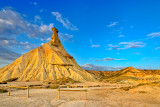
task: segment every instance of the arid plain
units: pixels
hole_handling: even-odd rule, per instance
[[[80,83],[72,84],[70,85],[79,86],[90,86],[87,88],[83,88],[88,90],[87,93],[87,100],[84,100],[84,92],[61,92],[61,97],[59,101],[58,98],[58,93],[57,89],[30,89],[30,96],[28,99],[26,96],[26,90],[19,90],[15,89],[11,91],[11,96],[8,96],[8,93],[1,93],[0,96],[1,100],[0,101],[0,107],[136,107],[159,107],[160,105],[160,87],[154,86],[144,85],[146,86],[140,86],[136,88],[131,89],[127,91],[126,91],[120,88],[122,87],[126,87],[131,86],[133,85],[120,84],[112,83],[92,82],[88,82],[84,83]],[[23,82],[22,84],[15,82],[13,83],[8,83],[8,85],[18,85],[22,86],[32,84],[32,85],[41,84],[40,82]],[[81,90],[82,88],[64,88],[70,90],[74,89]]]

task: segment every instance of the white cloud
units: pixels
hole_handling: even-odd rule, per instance
[[[122,37],[126,37],[124,35],[120,35],[117,37],[121,38]]]
[[[120,70],[124,68],[125,67],[117,67],[103,66],[90,64],[85,64],[81,66],[82,68],[88,70],[92,70],[105,71],[119,70]]]
[[[37,2],[33,2],[34,5],[37,5]]]
[[[67,18],[62,17],[62,16],[63,15],[58,12],[51,12],[52,15],[56,17],[56,20],[63,24],[63,26],[67,29],[69,29],[73,31],[75,30],[79,30],[76,26],[71,23]]]
[[[101,46],[99,45],[92,45],[91,47],[97,48]]]
[[[15,38],[12,38],[0,37],[0,47],[5,47],[14,46],[18,44],[18,43]]]
[[[107,45],[110,47],[109,50],[119,50],[133,48],[141,48],[145,46],[145,43],[141,42],[121,42],[117,45],[113,45],[111,44]]]
[[[25,49],[29,50],[33,48],[29,45],[26,45],[24,49]]]
[[[36,48],[38,46],[35,44],[31,44],[28,42],[20,42],[19,46],[21,46],[25,48],[23,49],[30,50]]]
[[[35,21],[36,22],[41,20],[41,17],[37,15],[34,17]]]
[[[160,47],[157,47],[156,50],[159,49],[160,49]]]
[[[37,6],[38,6],[37,2],[30,2],[30,4]]]
[[[7,60],[5,61],[10,60],[14,60],[20,56],[20,54],[19,54],[8,49],[7,49],[0,47],[0,61],[3,60]]]
[[[10,25],[14,24],[13,23],[9,21],[4,19],[0,19],[0,23],[4,23]]]
[[[96,61],[107,61],[120,60],[127,60],[123,58],[120,59],[112,58],[107,57],[109,58],[105,58],[102,60],[93,60]]]
[[[25,45],[30,43],[29,42],[20,42],[21,45]]]
[[[66,33],[59,33],[59,36],[62,41],[72,41],[73,37],[74,36]]]
[[[50,36],[49,38],[44,38],[46,39],[41,38],[41,41],[45,41],[49,42],[51,40]]]
[[[24,19],[23,15],[22,15],[19,13],[9,8],[5,8],[5,9],[0,10],[0,40],[6,43],[6,42],[2,40],[8,40],[9,44],[11,44],[11,42],[17,43],[14,41],[16,41],[16,37],[21,34],[24,33],[28,35],[30,37],[35,37],[35,38],[39,37],[44,38],[48,38],[46,37],[52,34],[52,28],[54,25],[53,23],[47,24],[49,25],[44,24],[40,24],[40,25],[33,23],[30,22]],[[38,20],[42,19],[38,16],[35,16],[36,21],[37,20]],[[2,44],[1,42],[0,44]]]
[[[113,27],[117,25],[119,23],[117,22],[110,22],[110,24],[106,26],[109,27]]]
[[[144,47],[145,44],[141,42],[120,42],[119,44],[125,45],[124,49],[125,48],[128,49],[129,48],[133,48]]]
[[[93,44],[92,39],[90,39],[90,41],[91,47],[96,48],[100,47],[100,45],[97,45]]]
[[[160,32],[153,32],[155,33],[151,33],[147,35],[149,38],[160,37]],[[148,39],[148,38],[147,37],[147,39]]]
[[[39,28],[40,32],[51,32],[52,31],[53,23],[52,23],[48,25],[41,25]]]
[[[8,46],[9,42],[8,40],[7,40],[3,40],[4,44],[7,44]]]

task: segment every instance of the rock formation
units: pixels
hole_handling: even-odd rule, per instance
[[[147,75],[145,73],[139,70],[132,67],[128,67],[124,69],[123,69],[120,71],[119,72],[120,75],[123,76],[137,77],[145,77]]]
[[[59,39],[58,35],[58,31],[57,29],[53,27],[52,30],[53,30],[53,34],[51,39],[50,42],[46,43],[39,47],[35,49],[34,49],[18,58],[13,63],[2,68],[0,68],[0,81],[4,81],[13,78],[18,78],[17,82],[18,81],[31,81],[48,80],[52,80],[67,77],[65,78],[70,78],[79,81],[94,81],[95,79],[91,74],[87,72],[78,65],[72,56],[69,55],[65,50]]]
[[[124,83],[127,84],[125,83],[129,84],[127,83],[131,84],[129,83],[134,84],[143,83],[152,82],[156,82],[160,80],[160,70],[144,70],[136,69],[132,67],[129,67],[125,68],[119,71],[98,71],[88,70],[86,71],[94,75],[96,79],[97,77],[98,81],[108,82],[115,83]]]

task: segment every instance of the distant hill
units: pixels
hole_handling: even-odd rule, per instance
[[[136,69],[132,67],[128,67],[119,71],[100,71],[88,70],[86,71],[94,75],[99,81],[108,82],[124,83],[134,83],[147,82],[160,81],[160,70],[144,70]]]

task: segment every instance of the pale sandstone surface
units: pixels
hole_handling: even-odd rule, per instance
[[[87,99],[85,102],[84,97],[84,92],[61,92],[61,100],[58,100],[57,95],[58,97],[58,94],[57,89],[31,89],[30,92],[30,98],[26,98],[26,90],[15,90],[11,91],[11,96],[7,96],[7,93],[0,94],[0,107],[159,107],[160,105],[160,89],[159,87],[155,87],[145,86],[134,89],[132,89],[129,91],[123,91],[117,88],[125,85],[117,84],[118,85],[114,84],[107,83],[103,85],[109,85],[106,87],[95,87],[85,88],[88,90],[87,95]],[[81,85],[85,85],[87,86],[92,85],[96,85],[99,83],[88,83],[90,82],[82,84],[78,84]],[[139,93],[139,91],[143,91],[142,90],[146,92],[147,93]],[[98,84],[102,86],[103,83]],[[77,89],[83,89],[81,88],[74,88]]]
[[[18,78],[18,81],[33,81],[48,80],[52,80],[61,78],[65,77],[73,79],[79,81],[95,81],[95,78],[90,74],[80,67],[76,62],[73,57],[68,54],[65,50],[59,39],[58,35],[58,31],[57,29],[53,27],[52,30],[53,30],[53,34],[51,39],[50,42],[46,43],[39,47],[30,51],[27,53],[23,55],[14,61],[13,63],[2,68],[0,68],[0,81],[4,81],[9,79],[12,78]]]

